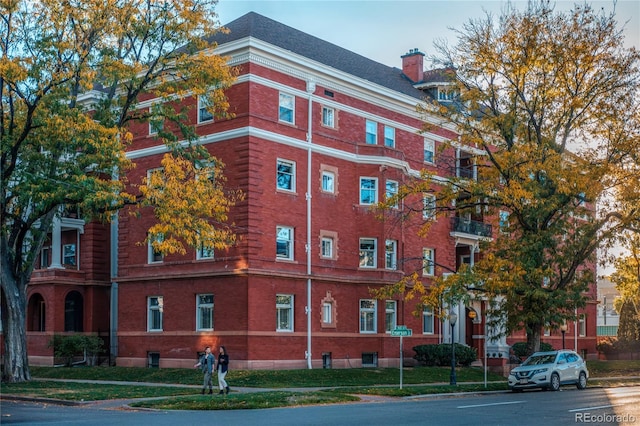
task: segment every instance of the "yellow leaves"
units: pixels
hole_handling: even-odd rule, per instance
[[[22,64],[20,59],[16,58],[12,58],[2,57],[0,60],[0,78],[10,83],[15,84],[20,81],[26,78],[28,73],[27,68]]]

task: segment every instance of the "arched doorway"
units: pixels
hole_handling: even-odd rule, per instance
[[[65,326],[64,331],[68,331],[83,332],[83,297],[78,291],[70,291],[65,298]]]
[[[42,295],[38,293],[34,293],[30,298],[28,303],[27,312],[27,331],[31,331],[44,332],[46,327],[46,307],[44,299]]]

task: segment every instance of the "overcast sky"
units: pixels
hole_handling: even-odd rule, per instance
[[[452,44],[456,38],[451,28],[459,28],[470,19],[484,16],[485,9],[497,15],[506,2],[494,0],[377,0],[255,0],[220,0],[216,9],[222,24],[226,24],[247,13],[253,11],[389,66],[401,67],[400,56],[415,48],[429,55],[434,53],[433,44],[437,38],[448,38]],[[617,20],[625,25],[626,43],[640,48],[640,0],[618,0],[615,7]],[[606,11],[613,11],[614,0],[588,2],[595,8],[602,8]],[[557,9],[565,10],[573,8],[574,1],[561,0],[554,3]],[[518,8],[526,8],[526,0],[514,0]]]

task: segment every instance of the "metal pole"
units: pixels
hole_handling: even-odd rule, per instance
[[[455,344],[453,336],[454,328],[455,324],[451,324],[451,341],[452,351],[451,364],[450,385],[456,385],[456,380],[455,363],[456,365],[455,356]]]
[[[403,337],[404,336],[400,335],[400,382],[400,389],[402,389],[403,385]]]

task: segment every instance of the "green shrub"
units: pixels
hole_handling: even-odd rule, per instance
[[[416,353],[414,358],[423,365],[428,366],[446,366],[451,365],[451,356],[452,352],[451,348],[451,344],[431,344],[415,346],[413,349]],[[477,359],[477,349],[464,345],[456,343],[455,346],[456,365],[468,366]]]
[[[69,335],[54,335],[47,347],[53,347],[55,357],[64,359],[65,366],[71,366],[73,362],[74,357],[82,356],[86,353],[89,365],[94,364],[96,356],[102,352],[104,348],[104,341],[98,336],[94,336],[78,334],[73,334]]]
[[[512,348],[516,356],[521,358],[525,358],[530,355],[527,350],[527,342],[517,342],[512,345]],[[544,342],[540,342],[540,351],[553,351],[554,349],[552,345],[548,343]]]

